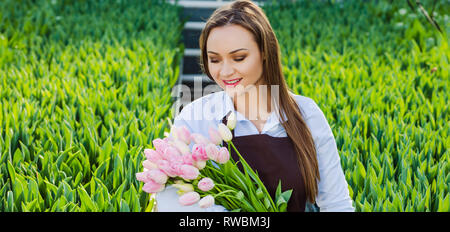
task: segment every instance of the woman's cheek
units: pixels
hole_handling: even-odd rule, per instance
[[[210,67],[210,72],[213,78],[217,85],[223,89],[225,89],[226,85],[223,82],[220,77],[220,65],[212,65],[211,69]]]
[[[209,72],[216,83],[219,84],[218,81],[219,81],[218,78],[217,68],[213,65],[209,64],[208,66]]]

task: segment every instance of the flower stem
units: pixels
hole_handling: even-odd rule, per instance
[[[231,188],[236,191],[237,190],[233,188],[229,185],[221,184],[218,183],[215,183],[215,186],[223,186],[227,188]]]
[[[269,196],[270,203],[271,203],[274,209],[276,209],[277,208],[272,198],[268,192],[265,186],[262,182],[259,177],[252,169],[239,152],[231,140],[228,145],[232,144],[231,145],[236,152],[240,159],[244,167],[244,164],[247,168],[244,168],[245,172],[247,172],[247,169],[248,169],[253,176],[255,180],[262,189],[266,195],[267,196]]]
[[[214,198],[215,198],[226,193],[232,192],[236,192],[233,190],[225,190],[227,191],[223,191],[219,193],[218,192],[215,196],[214,194]]]
[[[221,174],[219,175],[224,176],[224,174],[218,170],[207,165],[207,166],[204,167],[209,169],[208,170],[214,171],[216,173]]]
[[[220,197],[224,197],[229,204],[231,204],[232,208],[236,209],[241,207],[239,207],[239,199],[233,195],[229,195],[224,193],[235,192],[234,190],[225,190],[227,191],[223,191],[215,195],[213,195],[216,200],[220,195]],[[230,198],[237,199],[238,201],[238,202],[235,202],[235,200],[231,200]]]

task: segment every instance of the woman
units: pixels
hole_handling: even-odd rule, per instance
[[[224,91],[213,93],[196,100],[183,108],[174,121],[175,126],[185,126],[192,132],[208,136],[209,127],[216,127],[221,122],[226,122],[227,115],[234,112],[237,116],[237,123],[234,130],[233,142],[249,164],[256,169],[270,193],[273,195],[280,179],[284,190],[294,189],[288,205],[288,211],[305,211],[313,204],[320,207],[320,211],[354,211],[345,178],[342,170],[334,136],[323,113],[314,101],[307,97],[293,94],[289,89],[283,76],[278,41],[267,18],[261,9],[250,1],[235,1],[216,10],[208,20],[200,37],[201,56],[200,61],[204,73],[218,84]],[[157,194],[158,211],[203,211],[196,206],[183,207],[177,204],[175,190],[169,190]],[[218,206],[207,210],[220,211],[223,207]]]

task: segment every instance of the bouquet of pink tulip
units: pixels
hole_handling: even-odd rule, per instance
[[[288,201],[293,190],[281,192],[281,181],[278,186],[274,201],[255,171],[248,165],[231,141],[232,135],[230,130],[234,129],[236,122],[236,117],[233,113],[228,117],[227,124],[219,123],[218,129],[209,128],[209,139],[200,134],[192,133],[184,126],[178,128],[172,125],[170,137],[167,133],[164,139],[157,138],[153,141],[154,149],[145,149],[144,153],[147,159],[143,163],[144,171],[136,174],[136,178],[144,183],[142,190],[152,194],[162,191],[169,185],[176,187],[180,196],[178,200],[181,205],[191,205],[197,203],[202,209],[217,204],[224,206],[227,210],[234,211],[261,212],[281,212],[286,211]],[[230,155],[230,145],[236,150],[240,160],[235,162]],[[244,173],[236,166],[239,161],[242,165]],[[223,141],[228,142],[228,148],[220,146]],[[188,146],[193,142],[192,149]]]

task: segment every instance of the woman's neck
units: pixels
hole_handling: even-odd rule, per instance
[[[272,110],[271,103],[271,93],[270,88],[266,85],[257,85],[259,86],[254,86],[250,88],[244,93],[233,98],[233,101],[235,109],[244,116],[251,121],[266,121],[270,114]]]

